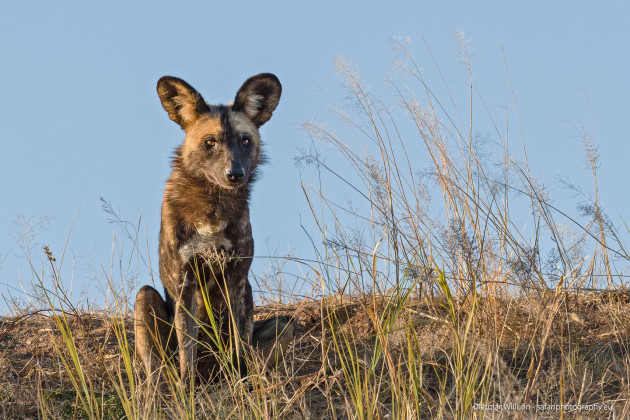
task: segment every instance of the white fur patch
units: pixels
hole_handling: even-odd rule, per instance
[[[260,107],[263,102],[265,98],[261,95],[251,94],[247,96],[247,104],[245,107],[247,114],[251,117],[256,116],[260,111]]]
[[[230,240],[225,237],[224,232],[228,222],[222,222],[217,225],[206,225],[198,229],[196,234],[179,249],[179,254],[183,261],[189,261],[193,256],[198,255],[202,257],[207,257],[215,254],[218,250],[223,249],[227,251],[231,250],[232,244]]]

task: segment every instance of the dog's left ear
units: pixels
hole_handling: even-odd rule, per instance
[[[282,92],[282,87],[279,80],[275,75],[268,73],[264,73],[251,77],[242,85],[237,94],[232,109],[235,111],[241,111],[245,113],[256,126],[260,127],[271,118],[273,112],[277,106]]]

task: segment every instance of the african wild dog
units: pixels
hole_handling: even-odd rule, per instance
[[[173,353],[177,347],[179,357],[181,380],[184,384],[189,376],[197,371],[202,379],[214,378],[218,370],[217,350],[219,344],[211,326],[214,321],[223,347],[234,349],[232,356],[244,374],[240,356],[244,352],[241,342],[265,349],[272,359],[287,346],[294,334],[291,317],[281,317],[253,323],[253,298],[248,276],[254,249],[248,203],[251,183],[256,179],[258,165],[264,160],[258,128],[269,120],[280,99],[282,85],[274,74],[259,74],[248,79],[239,90],[232,105],[209,105],[195,89],[181,79],[165,76],[158,81],[157,91],[163,106],[170,116],[186,133],[184,143],[177,148],[172,164],[172,172],[166,184],[163,201],[159,250],[159,265],[160,277],[165,289],[165,300],[150,286],[143,286],[137,294],[135,305],[135,325],[136,349],[148,372],[153,378],[160,365],[160,349]],[[207,335],[190,314],[206,325]],[[197,358],[198,341],[202,344]]]

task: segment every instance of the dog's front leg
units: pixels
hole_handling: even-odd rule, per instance
[[[241,277],[238,282],[234,283],[229,297],[230,301],[231,318],[233,323],[233,333],[230,339],[235,347],[233,357],[235,357],[234,361],[242,377],[247,375],[246,363],[242,358],[247,350],[252,345],[253,325],[253,298],[251,286],[246,277]]]
[[[253,302],[253,297],[252,288],[246,276],[241,281],[241,286],[239,291],[238,304],[239,312],[238,316],[239,320],[238,330],[241,340],[249,346],[252,344],[253,328],[253,311],[254,307]]]
[[[189,280],[185,274],[183,284],[180,289],[178,298],[175,303],[174,323],[176,328],[180,368],[180,384],[187,388],[189,378],[195,379],[197,356],[198,324],[193,317],[197,316],[197,300],[195,294],[195,283]]]

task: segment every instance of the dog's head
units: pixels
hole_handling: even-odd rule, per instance
[[[164,76],[158,81],[157,90],[163,106],[173,120],[187,133],[180,151],[183,169],[195,177],[203,179],[224,189],[233,189],[245,186],[252,178],[256,167],[261,160],[261,144],[258,128],[270,119],[280,99],[282,87],[277,77],[273,74],[265,73],[250,77],[238,91],[232,105],[209,105],[195,89],[183,80],[169,76]]]

